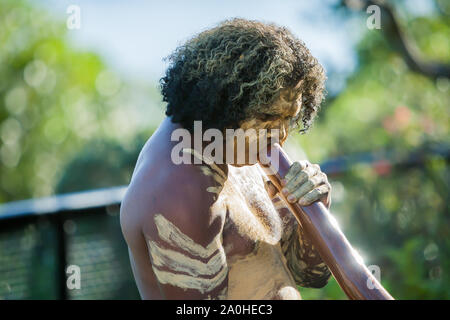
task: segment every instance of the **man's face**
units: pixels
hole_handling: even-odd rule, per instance
[[[245,136],[245,149],[234,141],[234,161],[228,164],[235,166],[253,165],[255,163],[251,160],[256,158],[260,146],[264,147],[271,142],[272,129],[278,130],[278,141],[281,145],[286,141],[290,129],[300,114],[301,106],[301,94],[295,94],[296,90],[287,90],[281,92],[279,98],[270,108],[266,108],[254,118],[246,121],[241,124],[241,128],[246,132],[250,132],[250,134]],[[244,152],[245,154],[245,164],[238,160],[238,154]],[[301,82],[294,88],[297,89]],[[254,131],[247,129],[254,129]],[[265,129],[262,131],[259,129]]]

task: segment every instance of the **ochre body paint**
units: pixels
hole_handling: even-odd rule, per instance
[[[220,233],[205,247],[195,242],[181,231],[182,226],[176,226],[160,214],[155,214],[154,219],[159,238],[156,242],[149,239],[148,244],[154,272],[160,283],[173,285],[183,289],[192,289],[208,295],[212,291],[228,282],[215,298],[222,299],[302,299],[296,288],[297,284],[310,284],[314,279],[327,277],[327,268],[322,262],[311,265],[317,258],[314,249],[304,239],[292,214],[279,214],[283,210],[288,210],[286,204],[278,196],[271,200],[265,188],[266,177],[258,165],[239,167],[228,166],[227,175],[216,165],[204,158],[193,149],[182,150],[202,159],[202,164],[197,165],[201,173],[213,178],[214,184],[204,191],[214,194],[214,202],[210,209],[211,217],[223,219],[223,227]]]

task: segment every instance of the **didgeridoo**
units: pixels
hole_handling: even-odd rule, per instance
[[[322,259],[327,265],[338,283],[350,300],[393,300],[393,298],[383,287],[366,267],[350,244],[327,209],[321,202],[316,202],[308,206],[301,206],[297,203],[293,204],[289,203],[281,192],[281,179],[285,176],[292,164],[288,157],[279,144],[274,144],[268,147],[266,155],[261,155],[259,161],[268,176],[288,205],[303,229],[305,233],[319,253]],[[277,162],[273,157],[279,157],[278,162],[277,170],[266,164]]]

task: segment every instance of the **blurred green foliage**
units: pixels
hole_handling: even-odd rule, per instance
[[[148,89],[121,78],[105,66],[97,55],[72,48],[68,41],[64,24],[55,22],[47,13],[31,7],[23,1],[2,0],[0,9],[0,202],[128,183],[138,152],[162,115],[160,97],[154,88]],[[359,164],[342,174],[330,177],[333,187],[332,210],[346,235],[368,264],[380,266],[382,284],[398,299],[450,299],[450,253],[448,189],[449,179],[448,160],[435,156],[422,167],[397,170],[388,163],[373,165]],[[391,49],[380,30],[368,30],[358,45],[359,67],[347,81],[344,90],[325,104],[314,127],[304,136],[295,136],[290,142],[306,151],[310,161],[321,163],[332,157],[376,150],[392,150],[395,158],[401,159],[417,148],[448,145],[450,90],[449,79],[432,80],[409,70],[402,57]],[[426,17],[406,17],[401,23],[417,44],[424,58],[450,63],[450,29],[448,11],[441,11]],[[300,289],[304,299],[346,299],[333,278],[324,289]]]
[[[143,89],[138,85],[133,87],[133,92],[115,72],[106,67],[98,55],[72,48],[67,39],[67,29],[64,23],[55,21],[48,13],[32,7],[25,1],[5,0],[0,3],[0,189],[0,202],[50,195],[54,193],[56,184],[64,174],[67,163],[85,149],[85,145],[93,139],[105,139],[114,141],[128,151],[133,147],[136,131],[144,131],[149,135],[152,130],[148,125],[162,116],[151,117],[151,109],[160,103],[155,88]],[[126,183],[128,177],[122,175],[122,179],[113,181],[122,184]],[[145,104],[145,109],[137,110]]]
[[[381,270],[381,281],[394,297],[401,299],[450,299],[450,252],[449,175],[448,160],[438,156],[430,159],[423,167],[395,170],[390,163],[377,163],[373,165],[355,165],[347,173],[330,178],[335,188],[332,210],[350,241],[360,252],[367,265],[378,265]],[[381,31],[375,29],[366,33],[358,46],[359,68],[348,80],[346,87],[331,103],[325,105],[315,126],[308,135],[298,137],[296,141],[304,148],[311,161],[320,162],[332,157],[384,149],[392,151],[394,159],[402,159],[414,150],[427,150],[434,145],[449,148],[449,129],[450,81],[446,78],[434,80],[410,71],[402,58],[390,48]],[[445,63],[450,63],[450,27],[448,15],[438,14],[428,17],[410,18],[402,23],[417,44],[424,58],[438,60]],[[333,280],[324,290],[302,289],[304,298],[345,298]]]

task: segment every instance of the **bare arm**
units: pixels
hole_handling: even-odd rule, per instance
[[[305,236],[299,224],[285,202],[277,195],[277,191],[270,181],[266,181],[267,190],[284,223],[284,230],[281,242],[282,251],[287,261],[287,265],[292,274],[297,285],[304,287],[320,288],[326,285],[329,279],[331,274],[329,269],[323,261],[315,248]],[[326,206],[329,207],[330,202],[328,197],[321,197]]]
[[[221,237],[223,222],[220,217],[212,218],[209,209],[212,201],[204,191],[212,183],[202,176],[200,181],[193,179],[189,168],[184,170],[172,169],[169,177],[165,176],[160,180],[153,179],[151,185],[142,185],[137,176],[137,182],[131,185],[124,200],[121,215],[121,221],[122,229],[130,251],[131,262],[136,281],[142,297],[148,299],[226,299],[228,270]]]

